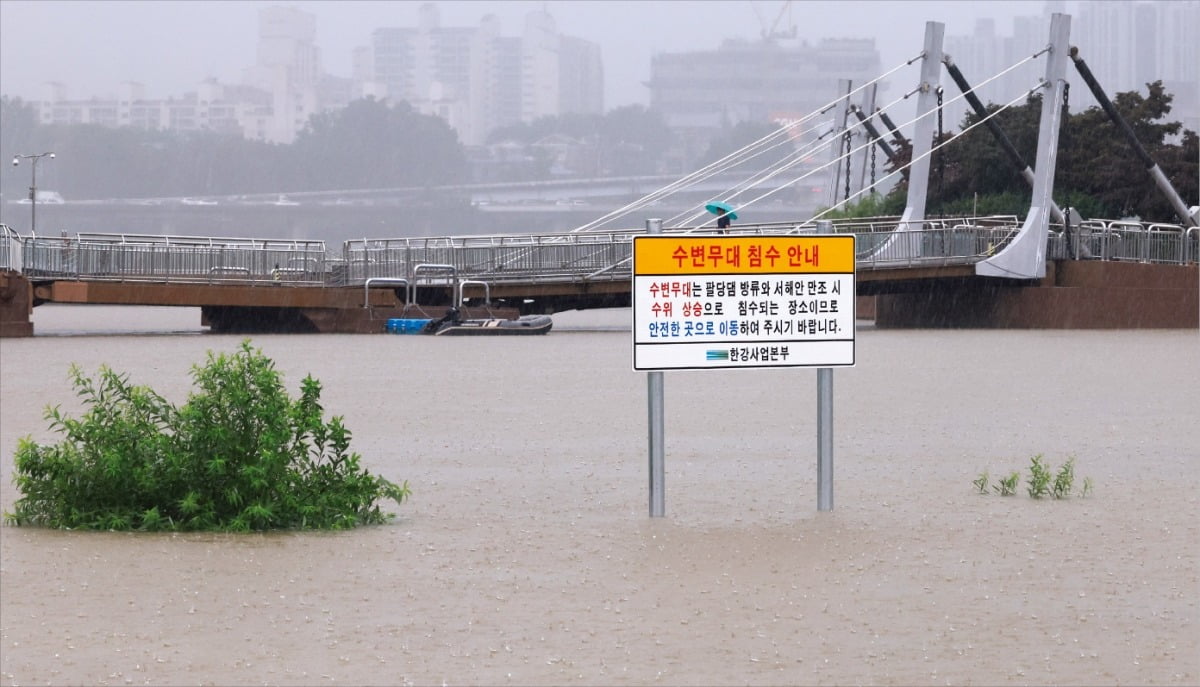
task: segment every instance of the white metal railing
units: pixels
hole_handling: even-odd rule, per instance
[[[507,282],[589,282],[626,280],[630,278],[633,237],[644,233],[641,229],[617,232],[526,235],[498,235],[397,239],[367,239],[346,241],[344,248],[346,283],[364,283],[368,279],[414,279],[416,266],[429,263],[452,265],[459,277],[493,284]],[[922,265],[972,264],[997,251],[1021,228],[1015,216],[983,218],[928,220],[904,232],[895,232],[899,218],[878,218],[833,223],[835,234],[855,233],[858,238],[858,269],[875,269]],[[728,231],[729,236],[813,235],[819,230],[815,223],[772,223],[739,226]],[[664,230],[664,235],[712,234],[712,227],[689,227]]]
[[[43,237],[24,238],[22,242],[23,272],[31,278],[174,282],[181,283],[234,283],[275,282],[323,284],[328,281],[325,244],[320,241],[299,241],[88,233],[55,238]]]
[[[80,234],[60,238],[22,237],[6,226],[0,239],[0,269],[20,271],[35,279],[65,279],[215,283],[283,282],[306,285],[363,286],[403,283],[410,291],[418,282],[417,265],[440,265],[455,275],[453,282],[482,283],[486,292],[496,283],[600,282],[630,279],[633,238],[645,230],[517,235],[488,235],[350,240],[343,243],[341,256],[330,256],[323,241],[243,239],[115,234]],[[1016,216],[931,219],[897,232],[899,218],[885,217],[833,222],[833,234],[856,234],[858,270],[973,264],[1001,250],[1016,234],[1021,224]],[[1047,253],[1053,258],[1114,260],[1164,264],[1192,264],[1200,257],[1200,229],[1122,220],[1088,220],[1068,230],[1052,225]],[[809,235],[819,230],[812,221],[731,226],[728,236]],[[687,227],[664,230],[664,235],[712,234],[712,227]]]
[[[13,229],[7,225],[0,223],[0,270],[23,272],[23,262],[22,237]]]
[[[1200,228],[1158,223],[1147,224],[1128,220],[1088,220],[1071,229],[1069,234],[1059,225],[1051,235],[1051,256],[1161,264],[1194,264],[1200,254]]]

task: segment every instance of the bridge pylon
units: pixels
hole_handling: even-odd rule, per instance
[[[1042,279],[1046,274],[1046,257],[1050,218],[1053,204],[1052,196],[1058,145],[1058,138],[1063,112],[1062,102],[1066,85],[1066,71],[1069,53],[1070,15],[1055,13],[1051,18],[1049,47],[1044,84],[1046,91],[1043,95],[1038,137],[1038,145],[1030,210],[1016,237],[996,254],[976,264],[976,275],[1020,279]]]

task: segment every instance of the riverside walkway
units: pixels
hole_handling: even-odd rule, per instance
[[[460,302],[470,310],[515,314],[630,305],[632,240],[645,230],[544,234],[355,239],[331,249],[323,241],[99,234],[80,234],[62,237],[22,237],[6,227],[0,247],[0,270],[5,275],[0,295],[6,323],[28,323],[32,308],[47,302],[201,307],[204,322],[217,331],[382,331],[385,320],[417,309],[423,316]],[[1032,285],[1027,281],[976,278],[973,266],[1004,248],[1022,226],[1015,216],[927,219],[918,226],[898,228],[898,218],[812,223],[780,223],[734,226],[731,236],[810,235],[823,231],[857,236],[857,286],[859,296],[947,293],[971,303],[982,287],[994,297],[997,288]],[[1060,285],[1063,270],[1087,281],[1125,279],[1127,288],[1163,288],[1156,278],[1130,277],[1132,265],[1191,267],[1172,276],[1193,280],[1200,247],[1200,230],[1176,225],[1090,219],[1073,228],[1051,227],[1047,257],[1064,267],[1043,286]],[[1107,269],[1104,276],[1079,277],[1082,264],[1124,265]],[[664,234],[703,235],[713,232],[709,227],[667,229]],[[9,326],[4,335],[22,335],[20,326]],[[1137,307],[1154,310],[1152,302]]]

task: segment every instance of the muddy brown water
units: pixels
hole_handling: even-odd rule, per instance
[[[440,339],[381,335],[255,336],[252,342],[278,363],[293,395],[308,372],[323,381],[326,412],[343,415],[368,469],[411,484],[413,496],[391,524],[338,534],[152,535],[0,527],[0,678],[6,684],[421,685],[1194,684],[1200,681],[1200,490],[1200,337],[1193,331],[889,331],[863,327],[857,333],[857,366],[834,373],[835,511],[816,512],[816,372],[808,369],[666,372],[666,518],[648,518],[646,374],[632,371],[628,311],[561,314],[548,337]],[[75,409],[66,369],[74,361],[91,374],[103,363],[181,403],[191,386],[187,370],[209,351],[233,351],[242,337],[199,334],[195,310],[44,306],[35,312],[36,339],[0,339],[0,508],[12,509],[12,456],[19,436],[54,441],[41,415],[47,403]],[[1078,486],[1090,476],[1094,493],[1061,501],[976,494],[971,483],[979,473],[1023,472],[1037,453],[1056,467],[1074,455]]]

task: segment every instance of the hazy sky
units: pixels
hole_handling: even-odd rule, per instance
[[[140,81],[151,98],[181,95],[209,76],[227,83],[239,83],[243,68],[255,63],[258,9],[278,5],[299,8],[316,16],[317,42],[325,72],[350,77],[351,50],[369,43],[372,29],[388,26],[414,26],[421,2],[209,0],[202,2],[172,1],[0,0],[0,94],[37,99],[43,81],[65,83],[69,99],[115,95],[122,80]],[[1042,14],[1046,3],[1034,0],[799,2],[786,2],[721,0],[627,1],[562,0],[543,2],[510,0],[487,2],[438,1],[443,26],[477,26],[483,14],[497,14],[505,35],[519,35],[525,14],[542,6],[550,11],[561,32],[600,43],[606,72],[606,108],[648,102],[647,81],[653,53],[715,48],[724,38],[756,38],[779,17],[778,27],[796,26],[800,37],[813,41],[830,37],[875,37],[886,70],[920,53],[926,21],[944,22],[947,35],[971,35],[977,18],[994,17],[998,35],[1011,34],[1011,17]]]

